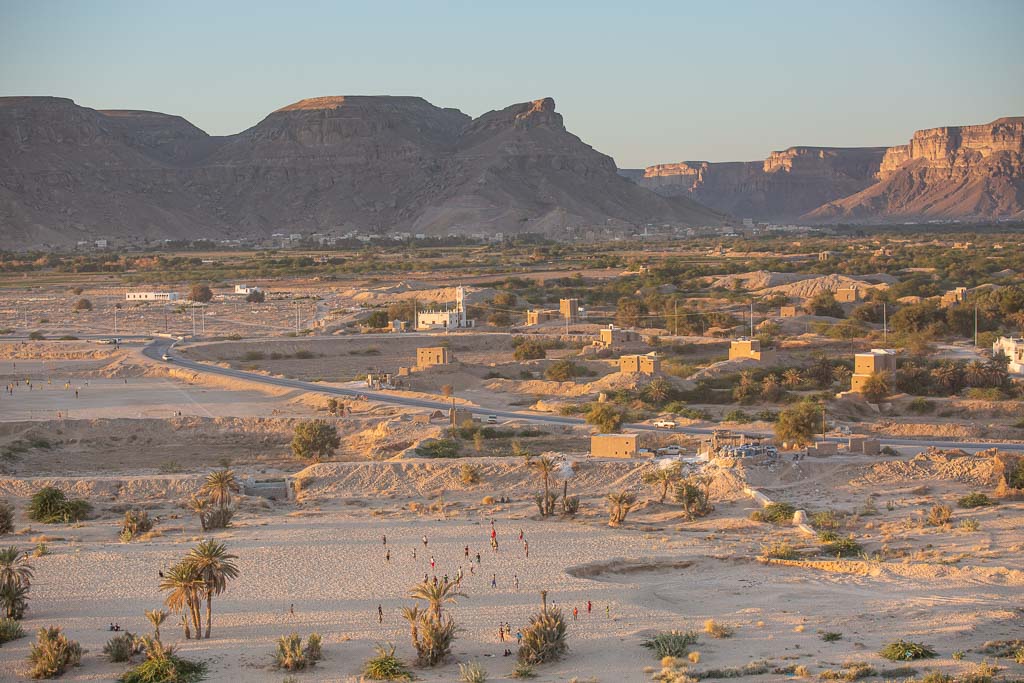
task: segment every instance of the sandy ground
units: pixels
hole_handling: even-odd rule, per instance
[[[980,458],[939,458],[880,464],[853,460],[751,469],[744,474],[778,500],[789,500],[813,511],[828,507],[847,514],[840,533],[854,533],[870,554],[889,547],[887,559],[834,561],[813,553],[816,544],[792,527],[753,523],[746,518],[754,502],[736,496],[735,483],[745,470],[720,471],[715,513],[693,523],[681,519],[676,506],[644,502],[620,530],[606,527],[602,491],[623,486],[648,496],[639,481],[639,464],[587,463],[575,483],[584,495],[583,514],[575,520],[537,520],[526,492],[537,483],[518,463],[483,460],[483,483],[463,487],[457,481],[458,463],[318,465],[308,470],[302,503],[245,504],[234,528],[214,534],[239,556],[241,576],[215,604],[213,639],[183,642],[179,628],[164,626],[165,640],[180,643],[182,654],[210,662],[210,681],[280,681],[284,674],[269,668],[274,639],[287,631],[324,634],[326,659],[302,680],[354,681],[376,642],[395,641],[400,656],[410,658],[407,629],[399,614],[408,587],[426,574],[452,575],[482,558],[462,586],[466,596],[450,609],[462,627],[451,664],[415,673],[423,681],[456,681],[458,661],[480,660],[496,680],[505,680],[513,665],[497,635],[499,621],[520,629],[536,608],[540,588],[569,613],[570,654],[562,662],[540,668],[538,681],[565,681],[574,676],[602,681],[648,681],[656,659],[639,645],[644,636],[668,628],[699,630],[709,617],[736,628],[735,636],[721,641],[702,634],[698,670],[769,660],[772,666],[803,664],[815,674],[851,660],[868,662],[880,670],[895,667],[875,654],[883,644],[900,637],[928,642],[941,656],[913,667],[918,670],[968,671],[984,657],[977,651],[985,641],[1021,636],[1024,544],[1019,533],[1024,503],[1005,502],[994,508],[956,511],[950,528],[921,527],[917,510],[990,485],[990,470]],[[91,653],[63,680],[111,680],[123,669],[98,657],[111,620],[132,631],[146,630],[142,610],[160,605],[156,571],[169,565],[199,538],[195,523],[171,502],[148,504],[164,516],[162,537],[132,544],[117,543],[116,503],[104,503],[100,518],[75,527],[47,526],[49,555],[34,559],[36,572],[26,629],[58,622]],[[766,563],[756,558],[763,543],[786,540],[807,554],[805,561]],[[30,639],[21,639],[0,648],[0,677],[14,678],[23,665]],[[439,500],[447,501],[445,516],[409,507]],[[480,497],[510,493],[510,505],[480,505]],[[979,520],[980,530],[966,533],[955,526],[963,516]],[[494,520],[501,552],[487,548],[490,520]],[[874,513],[858,512],[871,492],[882,503]],[[843,633],[839,641],[827,644],[818,635],[825,630]],[[1024,674],[1024,667],[999,659],[1007,674]],[[42,528],[10,538],[22,546]],[[517,537],[521,528],[531,548],[528,559]],[[780,674],[765,674],[747,680],[780,680]],[[954,649],[967,652],[962,663],[950,658]],[[376,605],[383,607],[384,623],[377,624]],[[392,557],[385,561],[384,534]]]

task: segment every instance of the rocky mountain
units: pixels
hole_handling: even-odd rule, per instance
[[[262,237],[277,232],[419,232],[433,233],[554,232],[576,226],[633,225],[654,222],[681,225],[720,223],[722,216],[685,197],[662,197],[620,177],[611,158],[599,153],[566,130],[551,98],[519,104],[472,119],[455,109],[438,108],[419,97],[323,97],[300,101],[273,112],[254,127],[233,136],[211,137],[180,117],[134,110],[100,111],[78,106],[69,99],[45,97],[0,97],[0,241],[9,246],[54,245],[101,237],[139,240]]]
[[[798,217],[830,201],[844,197],[868,187],[872,183],[886,148],[833,148],[800,146],[774,152],[762,162],[723,162],[691,161],[646,167],[637,183],[662,195],[690,197],[710,207],[736,216],[764,219],[789,219]]]
[[[792,147],[758,162],[681,162],[619,172],[637,183],[662,195],[690,197],[709,207],[740,217],[818,222],[956,219],[1024,218],[1024,117],[1011,117],[983,125],[939,128],[917,131],[907,146],[860,148]]]
[[[881,217],[900,220],[925,219],[1024,218],[1024,117],[1007,117],[982,125],[934,128],[916,131],[909,144],[887,148],[876,176],[877,182],[855,194],[826,204],[808,214],[810,218],[822,220],[857,220]]]

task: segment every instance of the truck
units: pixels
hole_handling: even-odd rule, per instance
[[[676,427],[677,423],[675,421],[664,419],[653,421],[653,426],[660,428],[671,429]]]

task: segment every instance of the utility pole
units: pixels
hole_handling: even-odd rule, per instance
[[[826,406],[824,400],[822,402],[822,437],[824,441],[826,434]]]
[[[887,321],[886,302],[882,301],[883,309],[883,338],[886,343],[887,341]]]
[[[192,336],[195,337],[196,335],[196,331],[195,308],[195,303],[193,300],[191,308],[192,328]]]
[[[674,336],[678,336],[678,298],[673,298],[674,304]]]
[[[754,336],[754,323],[753,318],[754,314],[753,307],[754,306],[753,301],[751,301],[750,308],[750,337],[753,338]]]
[[[117,311],[116,304],[113,310],[113,332],[116,337],[117,334]]]
[[[974,342],[976,349],[978,346],[978,306],[979,305],[975,304],[974,311]]]

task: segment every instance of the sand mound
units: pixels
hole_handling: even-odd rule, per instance
[[[888,287],[886,282],[870,281],[864,278],[856,278],[835,274],[830,274],[825,276],[803,279],[793,283],[769,287],[760,291],[764,294],[781,294],[793,298],[808,299],[824,291],[835,291],[841,288],[852,288],[858,290],[863,297],[870,289],[884,289]]]
[[[781,285],[790,284],[813,276],[793,273],[780,273],[763,270],[744,273],[726,275],[713,280],[710,286],[733,290],[738,284],[744,289],[749,290],[758,290]]]
[[[576,578],[599,579],[606,575],[614,575],[619,576],[652,572],[661,572],[669,570],[680,570],[692,567],[695,563],[694,561],[655,557],[642,559],[613,558],[605,561],[595,562],[567,567],[565,571],[569,575]]]
[[[370,288],[345,290],[342,295],[362,304],[375,305],[396,302],[418,300],[425,305],[432,304],[443,304],[456,301],[456,287],[434,287],[424,283],[412,281],[404,281],[396,284]],[[464,287],[467,304],[491,299],[494,295],[494,290],[488,288]]]
[[[962,451],[943,451],[936,449],[929,449],[906,461],[893,461],[877,463],[871,466],[855,483],[892,485],[904,481],[908,482],[926,480],[951,480],[987,486],[995,484],[997,479],[995,458],[989,457],[981,457],[966,454]]]

